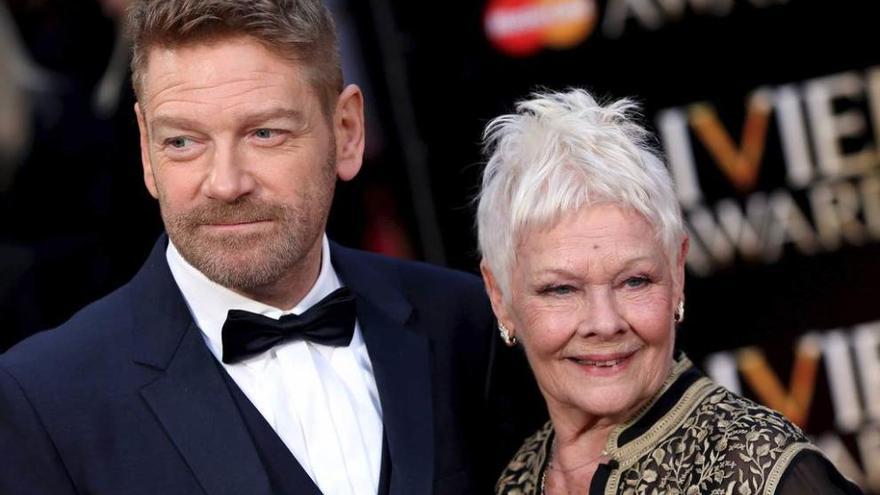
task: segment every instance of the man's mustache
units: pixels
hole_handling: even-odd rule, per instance
[[[282,206],[257,200],[241,200],[231,203],[214,203],[200,205],[180,215],[179,220],[190,225],[211,225],[244,223],[277,219],[283,217],[286,209]]]

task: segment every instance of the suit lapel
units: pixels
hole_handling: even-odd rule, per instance
[[[202,341],[197,329],[193,326],[185,337],[165,373],[156,381],[142,389],[142,395],[153,411],[205,490],[209,495],[260,494],[271,494],[268,478],[244,423],[220,374],[221,370],[212,362],[213,358]]]
[[[203,341],[165,261],[166,238],[162,236],[144,267],[132,282],[132,293],[138,300],[130,302],[134,310],[133,318],[135,361],[159,371],[158,378],[141,389],[141,394],[208,495],[233,495],[242,493],[268,495],[272,493],[266,472],[261,463],[252,440],[215,362]]]
[[[356,295],[358,319],[372,364],[382,407],[383,423],[388,446],[391,465],[390,495],[431,494],[434,466],[434,443],[430,345],[427,337],[413,331],[410,324],[414,318],[413,311],[391,270],[383,271],[378,268],[379,261],[366,259],[367,255],[340,247],[334,244],[331,248],[333,264],[342,281]]]

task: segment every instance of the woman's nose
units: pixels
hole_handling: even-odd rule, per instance
[[[610,336],[626,330],[627,325],[620,311],[619,305],[612,288],[603,288],[588,291],[585,295],[586,300],[584,307],[583,318],[579,326],[578,332],[583,336]]]

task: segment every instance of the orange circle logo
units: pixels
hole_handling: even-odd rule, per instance
[[[565,49],[579,44],[591,34],[597,23],[597,12],[595,0],[491,0],[486,7],[484,19],[484,27],[490,42],[500,51],[512,56],[527,56],[537,53],[543,48]]]

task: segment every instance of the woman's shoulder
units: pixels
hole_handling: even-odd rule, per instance
[[[551,422],[548,421],[544,426],[531,436],[527,438],[502,473],[496,485],[496,495],[515,494],[530,495],[540,493],[540,483],[543,470],[546,463],[550,445],[552,441],[553,430]]]
[[[720,489],[726,493],[739,493],[745,495],[757,493],[773,493],[783,474],[797,455],[805,450],[815,449],[800,429],[778,412],[739,396],[716,384],[698,403],[676,434],[663,443],[678,460],[690,460],[692,469],[698,473],[700,491],[708,489]]]
[[[779,413],[733,393],[704,377],[695,380],[684,392],[680,390],[673,395],[675,399],[666,414],[654,418],[654,423],[648,432],[623,446],[620,459],[621,471],[610,478],[619,493],[641,490],[683,494],[718,493],[745,495],[774,492],[780,480],[797,455],[805,450],[815,449],[800,429]]]
[[[765,436],[772,437],[773,445],[786,446],[796,443],[809,441],[800,429],[780,413],[736,394],[717,384],[697,406],[686,422],[685,426],[703,421],[702,426],[719,436],[719,450],[723,450],[724,445],[738,442],[749,443]],[[728,442],[721,442],[725,438]]]
[[[720,386],[701,404],[702,416],[715,416],[712,450],[718,452],[720,461],[728,466],[727,474],[750,481],[753,488],[763,488],[763,493],[773,493],[782,477],[797,455],[805,451],[816,449],[799,427],[774,410],[737,395]]]

